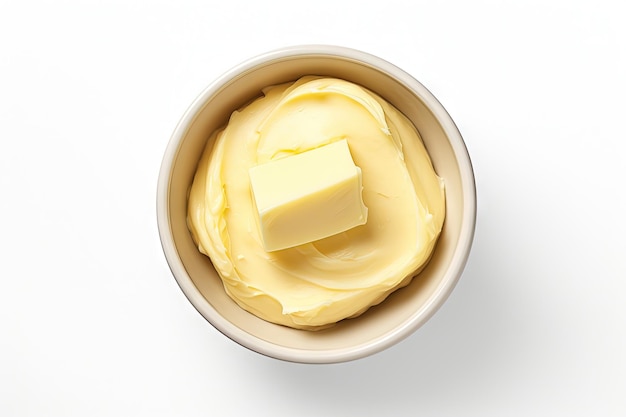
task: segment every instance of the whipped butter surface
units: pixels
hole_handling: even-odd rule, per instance
[[[244,309],[268,321],[296,328],[313,330],[324,328],[346,318],[355,317],[386,298],[392,291],[405,285],[428,262],[444,222],[445,212],[444,184],[435,172],[417,131],[406,117],[377,95],[357,85],[339,79],[308,76],[295,82],[266,88],[261,97],[233,114],[225,128],[213,134],[201,159],[190,192],[188,206],[188,224],[199,250],[210,257],[230,297]],[[330,237],[287,249],[271,252],[264,251],[250,187],[249,169],[254,166],[291,155],[308,151],[343,139],[347,140],[355,164],[362,170],[363,201],[368,210],[367,223]]]

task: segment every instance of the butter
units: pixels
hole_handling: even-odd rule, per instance
[[[232,114],[226,127],[213,133],[198,166],[188,199],[188,225],[199,250],[209,256],[222,281],[226,293],[243,309],[267,321],[299,329],[316,330],[326,328],[341,320],[357,316],[384,300],[391,292],[406,285],[428,263],[441,231],[445,216],[445,196],[443,180],[437,176],[418,132],[408,119],[381,97],[366,89],[340,79],[308,76],[294,82],[265,88],[262,96]],[[339,139],[347,139],[352,158],[361,171],[362,199],[368,210],[365,224],[322,239],[277,251],[266,252],[257,219],[258,213],[251,190],[250,168],[312,151]]]
[[[354,164],[346,138],[324,146],[252,167],[249,171],[251,187],[258,213],[259,225],[265,251],[274,251],[296,246],[322,239],[367,223],[367,208],[363,203],[361,169]]]

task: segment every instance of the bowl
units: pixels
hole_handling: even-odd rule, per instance
[[[253,58],[227,72],[202,91],[183,116],[173,133],[164,155],[158,180],[157,201],[157,220],[162,247],[172,273],[184,294],[201,315],[220,332],[239,344],[258,353],[281,360],[304,363],[334,363],[359,359],[381,351],[401,341],[422,326],[445,302],[460,278],[471,249],[476,221],[476,193],[472,165],[462,137],[450,116],[439,102],[424,86],[403,70],[380,58],[364,52],[339,46],[319,45],[304,45],[275,50]],[[394,292],[384,301],[357,318],[344,320],[331,328],[315,332],[294,329],[266,322],[240,308],[225,292],[220,279],[209,258],[199,252],[187,227],[187,197],[199,159],[211,133],[226,124],[232,112],[260,95],[264,87],[298,79],[304,75],[322,75],[340,78],[359,84],[375,92],[391,103],[413,122],[420,133],[438,175],[444,179],[446,187],[446,220],[435,250],[429,263],[409,285]]]

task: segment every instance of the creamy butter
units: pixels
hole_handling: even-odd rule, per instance
[[[268,251],[282,250],[328,237],[366,223],[367,219],[367,210],[362,201],[362,189],[361,170],[354,163],[346,140],[344,139],[305,152],[282,158],[252,167],[249,171],[252,193],[258,214],[260,232],[264,248]]]
[[[320,329],[346,318],[355,317],[386,298],[394,290],[408,284],[428,261],[441,231],[445,214],[444,184],[435,172],[417,131],[407,118],[379,96],[352,83],[332,78],[305,77],[297,81],[264,89],[262,97],[233,114],[225,128],[213,134],[199,164],[190,193],[188,205],[188,224],[200,251],[210,257],[223,282],[226,292],[244,309],[268,321],[302,329]],[[251,167],[291,155],[308,151],[344,139],[348,142],[354,162],[362,171],[362,198],[368,209],[367,224],[320,240],[275,252],[265,252],[258,227],[248,172]]]

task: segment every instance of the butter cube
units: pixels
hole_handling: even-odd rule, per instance
[[[250,168],[249,173],[253,197],[258,213],[259,227],[265,250],[269,252],[288,248],[311,242],[337,234],[366,223],[368,210],[362,199],[362,181],[360,168],[355,165],[351,156],[347,140],[343,139],[321,147]]]

